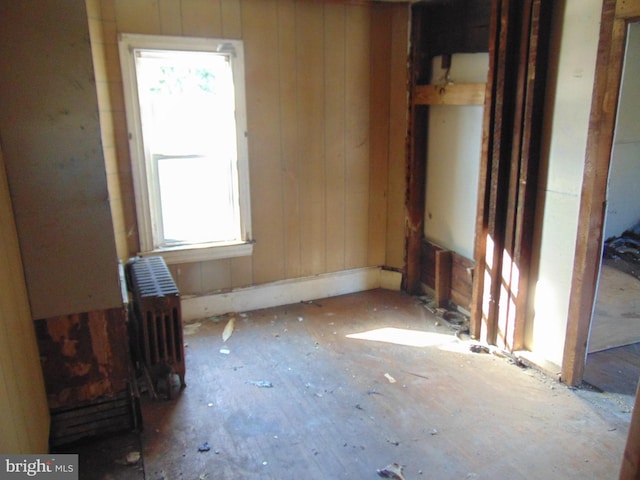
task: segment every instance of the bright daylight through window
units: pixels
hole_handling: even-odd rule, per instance
[[[121,34],[120,51],[123,75],[141,247],[142,253],[161,253],[168,262],[196,261],[251,254],[248,170],[242,41]]]

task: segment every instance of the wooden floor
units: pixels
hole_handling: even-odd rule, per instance
[[[600,277],[596,306],[590,332],[589,347],[584,376],[584,381],[603,391],[634,397],[640,376],[640,313],[640,280],[626,272],[637,267],[621,261],[605,260]]]
[[[584,381],[605,392],[615,393],[624,395],[635,396],[637,386],[640,375],[640,343],[633,344],[588,354],[584,377]]]
[[[530,369],[522,369],[495,355],[470,353],[467,347],[412,297],[389,291],[375,291],[248,313],[236,318],[234,334],[224,345],[221,336],[227,318],[203,321],[186,327],[187,387],[172,401],[144,402],[145,427],[142,438],[145,479],[375,479],[377,470],[395,462],[404,465],[405,479],[616,479],[628,429],[629,413],[613,415],[581,395]],[[210,451],[197,451],[206,441]],[[270,382],[271,388],[264,387],[258,382]]]

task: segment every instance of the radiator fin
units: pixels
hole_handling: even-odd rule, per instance
[[[181,387],[185,386],[185,370],[183,333],[179,291],[162,257],[152,256],[134,259],[128,262],[128,276],[133,297],[133,302],[136,321],[136,334],[140,357],[155,388],[160,380],[167,380],[167,393],[170,397],[171,389],[169,383],[171,373],[180,376]]]

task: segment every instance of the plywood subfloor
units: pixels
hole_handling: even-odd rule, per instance
[[[220,338],[227,318],[202,321],[186,328],[187,386],[174,401],[144,402],[145,429],[142,436],[145,477],[152,479],[375,479],[377,470],[393,462],[405,465],[405,479],[507,478],[512,479],[616,479],[628,429],[629,412],[613,414],[582,396],[583,392],[571,390],[533,370],[521,369],[501,357],[468,353],[468,345],[459,341],[412,297],[393,292],[375,291],[248,313],[236,318],[234,333],[225,345]],[[257,381],[272,382],[272,388],[258,387]],[[205,453],[197,451],[206,441],[211,449]]]

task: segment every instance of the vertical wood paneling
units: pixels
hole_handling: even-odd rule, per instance
[[[2,414],[0,421],[0,450],[4,453],[41,453],[47,450],[49,430],[49,418],[43,380],[27,296],[16,230],[2,154],[0,150],[0,233],[0,366],[0,406]]]
[[[241,287],[246,287],[252,285],[253,281],[252,266],[252,257],[236,257],[231,259],[230,258],[231,268],[231,280],[230,287],[234,288]]]
[[[230,285],[232,280],[231,271],[231,259],[221,259],[212,261],[202,262],[201,273],[202,282],[201,291],[206,292],[212,292],[224,289]]]
[[[116,30],[140,33],[169,33],[185,35],[242,38],[245,49],[253,233],[256,241],[253,257],[182,266],[179,285],[183,294],[205,293],[226,277],[233,287],[371,265],[402,266],[404,254],[404,163],[406,119],[406,58],[408,10],[405,5],[351,4],[347,2],[320,2],[304,0],[115,0]],[[131,206],[133,199],[129,186],[121,188],[125,211],[126,232],[119,234],[123,246],[127,238],[131,255],[136,252],[135,217]],[[119,171],[128,163],[126,147],[117,148]],[[108,135],[118,137],[114,125]],[[116,111],[112,113],[114,123],[118,122]],[[120,174],[121,181],[130,181]]]
[[[281,150],[279,125],[276,120],[279,109],[279,72],[274,53],[278,49],[277,36],[277,10],[272,7],[272,3],[259,0],[244,0],[242,9],[243,33],[245,46],[247,105],[252,205],[253,229],[256,242],[253,258],[253,274],[255,283],[262,283],[284,278],[284,268],[282,198],[282,185],[280,167]]]
[[[299,123],[297,141],[298,169],[301,195],[300,200],[300,212],[301,270],[302,275],[310,275],[323,272],[325,267],[325,202],[324,187],[325,175],[324,152],[324,59],[323,22],[323,5],[318,2],[297,2],[296,7],[296,52],[297,74],[297,108]]]
[[[222,34],[223,38],[241,39],[242,35],[241,0],[220,0],[221,4],[222,30]]]
[[[158,34],[160,31],[160,16],[157,0],[138,0],[134,1],[128,0],[115,0],[115,8],[116,20],[119,32],[150,34]]]
[[[301,243],[299,198],[297,136],[298,129],[297,102],[296,23],[295,0],[279,0],[277,5],[278,13],[278,48],[280,109],[279,111],[281,155],[281,163],[283,187],[282,195],[283,201],[284,233],[285,277],[290,278],[301,276]]]
[[[346,100],[345,82],[346,60],[345,42],[346,36],[345,5],[336,3],[326,3],[325,8],[324,54],[325,62],[324,80],[325,84],[325,128],[326,196],[326,271],[338,271],[344,269],[345,261],[345,143],[346,131],[345,126]]]
[[[405,167],[406,161],[407,119],[408,108],[407,103],[408,94],[407,89],[407,46],[409,15],[409,6],[401,6],[393,9],[392,18],[391,63],[390,68],[391,74],[389,122],[390,126],[389,139],[389,170],[388,177],[386,241],[386,252],[385,265],[395,268],[402,268],[404,261],[404,248],[405,240],[404,231],[405,221],[404,206],[406,187]]]
[[[222,12],[219,0],[181,0],[182,27],[183,35],[188,36],[203,36],[218,37],[222,36]]]
[[[346,222],[345,243],[345,268],[352,268],[366,266],[368,257],[367,246],[368,241],[369,193],[369,127],[370,120],[369,103],[370,73],[369,64],[370,14],[368,6],[352,6],[347,9],[346,68],[345,78],[346,86],[346,183],[345,218]]]
[[[159,0],[159,12],[160,30],[163,35],[182,35],[182,29],[181,6],[182,0]]]
[[[373,7],[371,15],[371,28],[375,35],[371,35],[371,39],[370,78],[371,117],[370,160],[369,220],[368,261],[369,265],[384,265],[387,216],[387,203],[386,192],[388,175],[389,135],[390,88],[391,34],[391,9],[384,5],[378,5]]]

